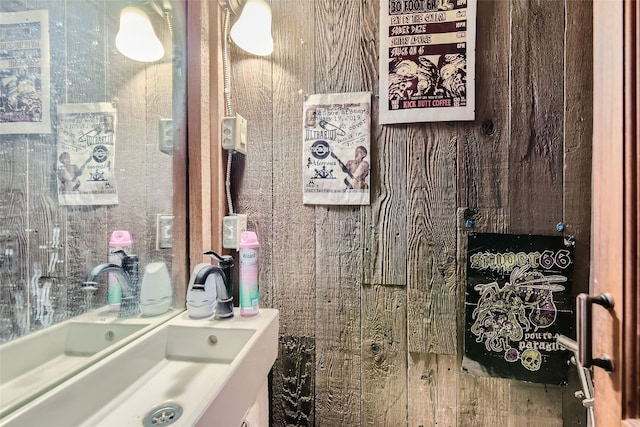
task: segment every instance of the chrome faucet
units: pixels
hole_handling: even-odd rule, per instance
[[[219,319],[229,318],[234,316],[233,307],[233,258],[230,256],[220,256],[211,250],[203,254],[208,255],[218,261],[219,266],[212,265],[202,268],[197,274],[194,280],[192,288],[195,291],[204,291],[205,284],[207,279],[210,274],[217,274],[223,279],[221,284],[217,281],[216,292],[216,301],[217,301],[214,318]]]
[[[122,290],[122,301],[119,316],[124,317],[131,317],[137,315],[137,297],[134,292],[134,286],[128,273],[120,265],[109,263],[105,263],[96,266],[88,273],[87,278],[82,284],[83,289],[91,287],[97,288],[99,276],[105,273],[113,273],[117,278]]]

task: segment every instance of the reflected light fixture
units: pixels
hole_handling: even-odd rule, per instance
[[[150,21],[148,15],[138,8],[129,6],[122,9],[120,16],[120,27],[115,41],[117,49],[124,55],[131,59],[142,62],[154,62],[164,57],[164,48],[157,36]]]
[[[271,26],[272,16],[270,6],[263,0],[219,0],[222,6],[231,10],[235,14],[240,16],[230,30],[230,37],[237,46],[246,51],[255,55],[264,56],[272,54],[274,46],[271,31]]]

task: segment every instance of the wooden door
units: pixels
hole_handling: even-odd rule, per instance
[[[593,227],[591,292],[595,295],[608,291],[613,297],[616,307],[610,312],[594,305],[593,312],[593,346],[595,358],[604,353],[613,358],[614,370],[611,374],[594,367],[596,426],[640,426],[640,344],[637,333],[640,304],[638,276],[639,265],[638,256],[639,224],[638,206],[640,202],[638,159],[640,153],[638,123],[638,27],[640,8],[635,0],[595,0],[594,5],[594,133],[593,166]]]

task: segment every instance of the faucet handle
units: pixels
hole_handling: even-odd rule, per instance
[[[219,255],[214,251],[207,251],[202,254],[211,256],[214,259],[218,261],[221,267],[225,266],[225,267],[229,265],[229,264],[233,265],[233,257],[229,255],[225,255],[221,256]]]

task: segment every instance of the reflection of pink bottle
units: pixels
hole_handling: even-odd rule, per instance
[[[252,316],[259,313],[258,267],[258,253],[259,243],[256,233],[251,231],[246,231],[241,234],[239,246],[239,291],[241,316]]]
[[[115,231],[111,234],[108,246],[108,261],[113,264],[122,265],[122,259],[115,251],[122,250],[128,254],[131,252],[132,240],[129,231]],[[114,274],[110,273],[108,275],[108,295],[109,311],[114,312],[119,312],[122,298],[122,290],[117,278]]]

